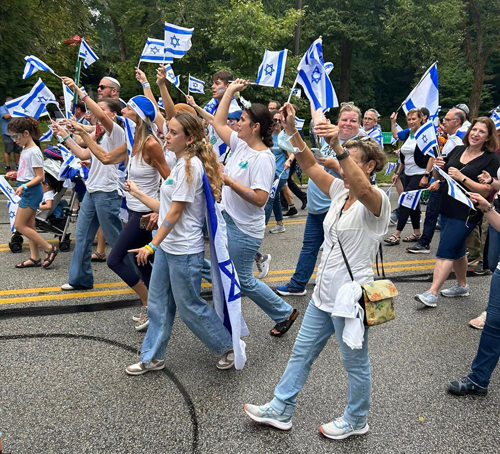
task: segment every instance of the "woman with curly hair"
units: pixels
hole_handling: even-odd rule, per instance
[[[190,114],[181,113],[170,119],[166,142],[167,148],[175,154],[177,161],[170,174],[160,188],[160,202],[139,191],[136,184],[127,179],[125,187],[131,195],[154,211],[159,212],[159,230],[149,244],[141,248],[129,251],[137,254],[137,261],[140,266],[148,262],[149,255],[156,254],[148,295],[149,326],[141,349],[140,362],[126,367],[128,375],[140,375],[153,370],[159,370],[165,367],[165,353],[171,333],[176,310],[178,309],[180,318],[197,337],[214,353],[227,356],[232,350],[232,337],[216,313],[215,309],[200,296],[205,247],[202,229],[205,217],[206,203],[202,178],[206,171],[214,197],[220,199],[222,178],[218,163],[211,146],[205,143],[203,127],[199,119]]]

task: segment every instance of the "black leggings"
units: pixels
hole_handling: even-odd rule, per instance
[[[126,264],[124,260],[128,253],[127,250],[142,247],[152,241],[152,232],[144,229],[140,229],[140,220],[142,216],[149,213],[133,211],[129,210],[129,218],[127,223],[123,228],[112,249],[108,257],[107,262],[108,267],[112,270],[130,287],[134,287],[142,280],[148,289],[152,271],[152,266],[149,262],[143,266],[138,266],[134,255],[133,261],[137,267],[132,268]]]
[[[295,175],[297,163],[295,159],[291,164],[289,171],[289,175],[287,181],[288,186],[292,193],[303,202],[307,201],[307,197],[306,193],[301,190],[295,182],[293,178],[294,173]]]
[[[404,228],[409,217],[411,218],[412,224],[413,229],[416,230],[420,228],[420,213],[421,215],[420,201],[415,210],[411,210],[410,208],[400,205],[400,212],[397,225],[397,230],[401,232]],[[410,191],[420,189],[419,185],[423,175],[413,175],[411,176],[405,175],[404,180],[404,191]]]

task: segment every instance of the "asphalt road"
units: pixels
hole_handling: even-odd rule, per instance
[[[370,431],[368,435],[335,442],[321,437],[318,426],[342,415],[346,403],[347,381],[336,340],[331,340],[315,363],[307,383],[300,394],[291,432],[286,433],[257,425],[243,415],[243,403],[268,403],[284,370],[312,290],[311,282],[307,296],[286,298],[300,313],[298,321],[284,338],[273,338],[268,334],[274,323],[251,301],[243,297],[243,312],[251,333],[246,339],[248,361],[243,371],[218,371],[215,366],[217,359],[177,318],[166,356],[167,369],[137,377],[126,376],[124,368],[135,361],[144,335],[135,331],[131,318],[140,304],[105,264],[94,264],[95,288],[88,292],[62,293],[58,287],[66,282],[71,253],[60,253],[51,269],[14,270],[14,265],[29,253],[12,254],[8,248],[9,230],[5,200],[0,198],[0,405],[0,430],[3,434],[3,453],[331,453],[367,452],[372,453],[499,453],[500,374],[495,371],[487,398],[457,398],[446,393],[447,380],[460,378],[467,373],[476,351],[481,333],[467,326],[468,320],[478,315],[486,306],[491,275],[470,278],[471,297],[456,299],[440,299],[437,309],[426,309],[413,300],[415,294],[428,289],[439,233],[437,233],[429,255],[413,256],[406,253],[403,245],[384,249],[388,276],[394,279],[399,290],[396,321],[370,329],[370,353],[373,382],[372,405],[369,417]],[[278,235],[266,234],[262,249],[273,256],[270,275],[265,279],[270,286],[289,281],[301,248],[306,210],[286,222],[286,232]]]

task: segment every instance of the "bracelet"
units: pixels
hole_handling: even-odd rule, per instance
[[[84,94],[84,96],[83,96],[79,99],[83,102],[87,101],[86,100],[89,96],[88,94]]]
[[[154,253],[153,249],[148,245],[145,245],[144,248],[145,248],[152,254]]]
[[[484,213],[486,213],[492,210],[493,206],[493,205],[490,204],[490,205],[487,209],[483,210],[480,210]]]
[[[141,84],[144,90],[145,89],[151,88],[150,85],[150,84],[147,80],[146,82],[144,82]]]
[[[28,189],[28,186],[25,184],[20,185],[26,190]]]
[[[491,185],[493,183],[494,179],[492,176],[491,179],[487,184]]]
[[[465,181],[468,179],[466,177],[462,180],[462,184],[465,184]]]
[[[154,253],[157,249],[157,248],[152,242],[152,240],[148,245],[153,251]]]
[[[337,160],[340,161],[350,156],[349,150],[348,149],[344,147],[344,152],[336,155]]]
[[[61,143],[65,143],[70,137],[70,134],[69,134],[64,138],[62,139]]]
[[[232,97],[228,95],[225,93],[224,93],[223,97],[225,97],[231,100],[232,100]]]

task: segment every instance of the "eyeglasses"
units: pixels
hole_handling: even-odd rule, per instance
[[[444,117],[442,121],[444,122],[457,121],[457,119],[455,118],[448,118]]]
[[[10,136],[12,140],[18,140],[20,136],[21,137],[23,134],[24,133],[20,133],[18,134],[11,134]]]
[[[111,89],[115,87],[103,85],[99,85],[97,88],[101,90],[103,90],[107,88]]]
[[[342,102],[341,105],[341,107],[348,106],[353,106],[354,104],[354,102]]]

